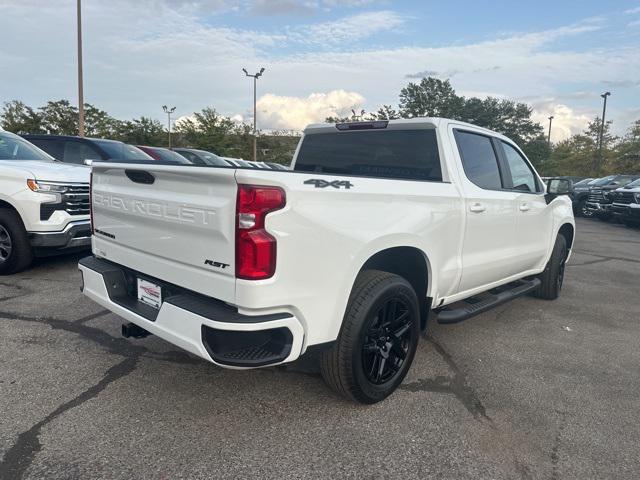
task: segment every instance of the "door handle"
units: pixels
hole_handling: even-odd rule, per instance
[[[519,210],[524,212],[530,210],[530,208],[529,204],[525,202],[525,203],[520,204],[519,209]]]
[[[470,205],[469,209],[471,212],[478,213],[484,212],[486,209],[486,208],[483,204],[476,202]]]

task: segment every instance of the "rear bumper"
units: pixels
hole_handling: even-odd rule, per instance
[[[79,266],[83,280],[82,292],[89,298],[128,321],[167,341],[208,361],[227,368],[252,368],[290,362],[299,357],[303,347],[304,329],[296,317],[287,312],[254,316],[239,314],[237,310],[217,300],[199,295],[157,280],[163,289],[163,301],[160,309],[156,310],[138,301],[132,290],[137,275],[128,269],[104,260],[93,257],[88,257],[80,261]]]
[[[84,247],[90,247],[91,243],[91,232],[89,220],[82,220],[68,223],[66,227],[61,231],[47,232],[29,232],[29,238],[32,247],[46,249],[62,249]]]

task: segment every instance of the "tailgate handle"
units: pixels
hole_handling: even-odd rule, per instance
[[[132,181],[136,183],[147,184],[153,184],[156,178],[150,173],[146,171],[142,170],[130,170],[126,169],[125,172],[126,176]]]

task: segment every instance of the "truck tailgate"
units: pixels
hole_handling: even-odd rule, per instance
[[[94,163],[93,168],[92,196],[94,229],[93,249],[95,254],[143,273],[227,302],[233,302],[235,298],[235,211],[237,188],[234,169],[140,164]]]

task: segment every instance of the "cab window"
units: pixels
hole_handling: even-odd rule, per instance
[[[509,168],[509,172],[512,188],[520,191],[534,193],[541,191],[535,176],[532,170],[526,161],[518,151],[513,146],[508,143],[501,141],[507,164]]]
[[[492,190],[498,190],[503,188],[497,157],[491,138],[487,136],[466,131],[456,130],[455,135],[456,140],[464,168],[465,174],[469,180],[481,188]]]

